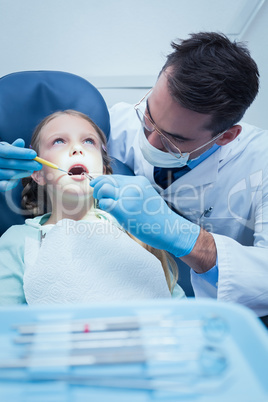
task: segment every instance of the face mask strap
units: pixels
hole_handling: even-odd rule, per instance
[[[225,134],[225,132],[229,130],[225,130],[225,131],[224,131],[220,133],[216,136],[214,137],[209,141],[196,149],[190,152],[189,151],[189,156],[192,152],[193,153],[199,150],[208,145],[219,138],[224,134]]]

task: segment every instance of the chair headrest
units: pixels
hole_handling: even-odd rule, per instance
[[[18,138],[24,138],[27,147],[29,146],[32,134],[35,128],[40,122],[44,118],[54,112],[69,109],[73,109],[81,112],[89,116],[103,131],[108,139],[110,131],[110,122],[108,108],[101,94],[94,86],[84,79],[76,75],[64,72],[56,71],[29,71],[9,74],[0,79],[0,141],[5,141],[11,143]],[[12,225],[24,223],[25,218],[20,208],[22,185],[20,184],[14,189],[5,193],[0,193],[0,235]]]
[[[104,132],[108,140],[110,129],[110,124],[108,108],[101,94],[94,86],[84,79],[76,75],[64,72],[56,71],[30,71],[9,74],[0,79],[0,141],[12,142],[17,138],[23,138],[28,146],[33,132],[35,128],[43,118],[52,113],[61,110],[74,109],[84,113],[90,117]]]

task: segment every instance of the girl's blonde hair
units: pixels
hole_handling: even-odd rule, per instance
[[[39,148],[40,134],[43,128],[51,121],[57,117],[64,115],[69,115],[82,118],[90,123],[98,134],[101,142],[101,149],[104,166],[107,174],[112,174],[111,159],[107,153],[107,142],[106,137],[102,130],[86,115],[80,112],[73,110],[65,110],[56,112],[48,116],[41,121],[34,131],[31,141],[31,148],[35,150],[39,155]],[[22,194],[22,207],[30,212],[32,217],[38,216],[51,211],[50,201],[45,189],[45,185],[41,187],[30,177],[21,180],[24,188]],[[165,251],[156,249],[142,242],[128,232],[127,233],[133,240],[137,242],[144,248],[151,253],[161,262],[169,289],[172,291],[178,279],[178,270],[177,265],[172,257]],[[173,279],[170,278],[170,270],[172,273]]]

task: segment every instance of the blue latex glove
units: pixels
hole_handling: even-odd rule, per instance
[[[112,214],[124,228],[145,243],[159,249],[166,250],[179,258],[190,253],[194,246],[200,232],[200,227],[194,224],[172,211],[146,178],[142,176],[137,176],[107,175],[105,176],[100,176],[91,181],[90,185],[94,188],[93,194],[94,198],[99,200],[99,204],[100,208]]]
[[[5,191],[15,187],[18,183],[19,179],[31,175],[33,171],[37,171],[43,168],[41,164],[33,160],[37,155],[35,151],[31,149],[24,149],[25,144],[24,140],[20,139],[16,139],[12,145],[4,142],[0,142],[0,191]]]

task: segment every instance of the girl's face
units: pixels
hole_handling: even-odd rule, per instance
[[[86,172],[95,177],[104,173],[103,161],[101,150],[101,141],[98,134],[90,123],[81,117],[69,115],[62,115],[53,119],[43,127],[39,135],[39,156],[55,164],[60,168],[72,173],[72,175],[65,174],[62,171],[53,169],[44,165],[40,172],[34,172],[33,177],[38,184],[42,185],[46,184],[54,186],[58,189],[67,193],[74,193],[79,196],[85,194],[93,194],[87,178],[81,172]]]

